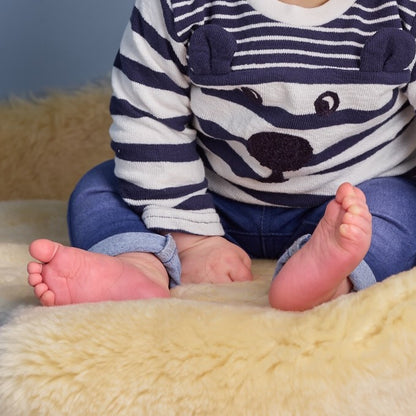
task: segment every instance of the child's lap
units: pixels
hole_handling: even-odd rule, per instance
[[[379,281],[393,274],[413,267],[416,263],[416,180],[400,177],[387,177],[369,180],[357,186],[365,193],[370,211],[373,217],[373,235],[371,247],[365,259]],[[248,252],[254,258],[279,258],[288,247],[297,239],[303,235],[312,233],[323,215],[327,204],[315,208],[303,209],[268,207],[244,204],[214,195],[215,202],[225,230],[227,239],[236,243]]]

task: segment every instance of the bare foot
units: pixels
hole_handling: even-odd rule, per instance
[[[30,254],[40,262],[30,262],[27,267],[29,275],[28,280],[30,285],[34,287],[34,292],[44,306],[48,306],[112,300],[116,301],[160,297],[169,297],[168,282],[168,275],[163,265],[153,254],[145,253],[128,253],[113,257],[64,246],[60,244],[49,240],[42,239],[33,241],[29,248]]]
[[[351,290],[351,284],[348,277],[366,255],[370,245],[372,232],[371,223],[371,215],[366,204],[365,196],[362,191],[345,182],[338,188],[336,196],[328,205],[323,217],[317,226],[309,241],[289,259],[273,281],[269,293],[269,300],[272,307],[285,310],[306,310],[346,293]]]

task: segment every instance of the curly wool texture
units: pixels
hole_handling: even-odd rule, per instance
[[[111,92],[107,82],[94,86],[89,86],[79,90],[67,93],[55,91],[42,98],[34,97],[30,99],[14,98],[0,103],[0,126],[1,162],[0,169],[1,175],[0,200],[40,198],[47,199],[67,199],[79,178],[89,169],[104,160],[112,157],[108,131],[111,121],[108,108]]]
[[[43,236],[67,243],[65,224],[65,202],[28,198],[65,198],[84,166],[94,164],[97,153],[85,148],[92,145],[82,129],[68,138],[68,131],[76,132],[79,125],[88,126],[88,131],[102,131],[102,120],[107,117],[97,111],[107,90],[97,87],[77,94],[58,93],[37,103],[23,101],[0,107],[0,118],[8,114],[7,125],[17,126],[29,117],[26,107],[43,120],[34,120],[31,133],[13,133],[15,142],[36,140],[36,152],[48,161],[51,139],[67,173],[65,179],[56,173],[55,162],[46,165],[41,187],[30,169],[20,171],[25,149],[23,142],[15,146],[15,151],[7,154],[7,163],[0,163],[3,179],[7,169],[18,173],[7,184],[14,182],[21,192],[16,197],[27,200],[0,202],[0,324],[0,415],[5,416],[59,415],[137,415],[305,415],[309,416],[338,415],[412,415],[416,406],[416,361],[413,354],[416,349],[416,270],[405,272],[367,290],[343,297],[304,313],[291,313],[272,310],[267,306],[267,293],[273,264],[265,261],[254,262],[256,281],[229,285],[190,285],[173,289],[171,299],[92,304],[50,308],[39,307],[26,283],[27,244],[34,238]],[[89,95],[86,105],[78,115],[76,96],[83,102]],[[1,126],[0,144],[12,136]],[[47,102],[53,116],[39,116]],[[82,158],[79,162],[67,148],[76,148]],[[96,148],[105,146],[104,131]],[[43,125],[41,135],[36,132],[37,125]],[[67,115],[61,118],[55,116],[56,112]]]

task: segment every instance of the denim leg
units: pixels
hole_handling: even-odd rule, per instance
[[[292,209],[259,205],[242,203],[220,196],[214,194],[213,197],[215,205],[225,231],[225,238],[244,249],[252,258],[261,258],[276,259],[281,256],[297,237],[297,231],[305,213],[305,209]]]
[[[415,213],[416,201],[416,180],[400,177],[387,177],[366,181],[358,186],[365,194],[372,217],[373,229],[372,242],[368,253],[364,259],[373,272],[377,281],[381,281],[390,276],[412,268],[416,265],[416,217]]]
[[[164,265],[170,277],[170,287],[180,284],[180,263],[174,240],[171,236],[163,236],[149,231],[139,217],[126,205],[117,192],[117,179],[114,174],[114,164],[112,160],[103,163],[89,171],[79,182],[71,196],[68,209],[68,222],[71,244],[75,247],[113,256],[123,253],[136,251],[154,253]]]
[[[172,285],[180,283],[180,263],[173,240],[169,236],[164,237],[149,231],[137,215],[127,207],[116,191],[117,181],[113,173],[114,165],[113,161],[108,161],[94,168],[83,177],[71,196],[68,214],[68,219],[71,241],[74,246],[111,255],[132,251],[141,251],[154,253],[162,262],[170,274]],[[356,290],[363,289],[376,281],[380,281],[391,275],[410,268],[416,264],[416,216],[413,211],[416,204],[416,188],[415,181],[402,178],[378,178],[366,182],[358,186],[366,194],[369,207],[373,217],[373,237],[369,253],[352,274],[351,279]],[[213,194],[216,206],[226,233],[225,237],[241,247],[252,257],[269,258],[278,258],[288,249],[293,255],[293,249],[289,247],[300,237],[312,233],[323,215],[326,204],[312,209],[290,209],[243,204]]]

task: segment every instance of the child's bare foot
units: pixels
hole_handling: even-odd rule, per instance
[[[30,254],[40,262],[32,262],[28,263],[29,284],[34,287],[34,291],[42,304],[46,306],[91,302],[128,300],[157,297],[169,297],[168,280],[167,272],[162,264],[154,255],[147,253],[128,253],[113,257],[64,246],[60,244],[49,240],[42,239],[33,241],[29,248]]]
[[[351,290],[351,284],[348,277],[365,256],[370,246],[372,230],[371,225],[371,215],[368,209],[364,195],[362,191],[345,182],[338,189],[335,199],[329,203],[323,217],[308,242],[287,261],[272,283],[269,294],[269,300],[271,305],[276,308],[286,310],[305,310],[332,299]]]

